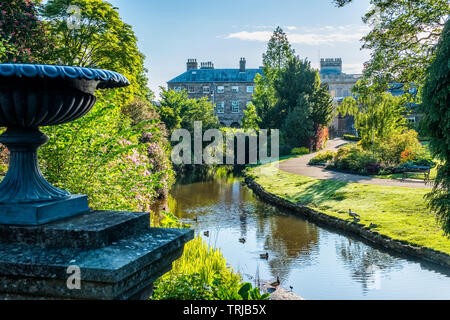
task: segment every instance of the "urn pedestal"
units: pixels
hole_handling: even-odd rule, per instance
[[[43,176],[38,166],[37,149],[48,141],[48,137],[40,131],[40,127],[68,123],[81,117],[90,111],[95,103],[94,90],[127,86],[129,82],[124,76],[112,71],[65,66],[11,64],[0,64],[0,127],[7,127],[6,131],[0,136],[0,141],[10,150],[10,162],[8,171],[0,184],[0,299],[147,299],[151,294],[154,280],[171,269],[171,263],[182,254],[184,244],[193,238],[193,231],[151,228],[149,215],[145,213],[90,211],[86,195],[73,195],[50,184]],[[78,277],[80,287],[69,285],[74,277]]]

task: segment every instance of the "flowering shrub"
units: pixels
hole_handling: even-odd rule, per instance
[[[71,123],[44,128],[45,133],[50,136],[50,142],[40,149],[42,170],[47,179],[58,187],[65,189],[74,194],[88,194],[90,204],[93,209],[113,210],[149,211],[151,203],[160,195],[161,189],[167,189],[173,180],[173,173],[169,166],[164,167],[168,160],[163,153],[158,153],[159,159],[149,157],[148,145],[140,141],[144,131],[130,125],[130,120],[122,115],[120,108],[114,105],[115,95],[111,93],[107,98],[101,99],[87,115]],[[158,136],[158,128],[148,129],[154,136]],[[157,140],[152,143],[157,144]]]
[[[43,55],[49,49],[51,45],[46,37],[46,32],[44,24],[38,18],[38,6],[41,1],[35,0],[11,0],[7,1],[0,1],[0,37],[1,41],[0,48],[0,62],[14,62],[31,63]]]
[[[309,165],[312,165],[325,164],[329,161],[332,160],[335,155],[335,153],[331,151],[327,151],[318,154],[313,158],[309,161]]]

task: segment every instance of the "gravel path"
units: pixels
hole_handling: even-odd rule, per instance
[[[418,188],[432,188],[432,184],[425,184],[424,180],[409,179],[405,179],[405,181],[390,179],[383,179],[353,174],[344,173],[328,170],[322,167],[308,165],[309,161],[318,153],[311,154],[288,160],[280,163],[280,169],[286,172],[323,180],[331,179],[345,182],[375,185],[399,187]],[[344,140],[340,139],[333,139],[328,142],[326,148],[320,152],[328,150],[335,151],[340,147],[348,143]]]

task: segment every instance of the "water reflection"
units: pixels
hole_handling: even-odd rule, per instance
[[[274,280],[279,276],[285,289],[294,286],[294,292],[308,299],[407,299],[450,298],[450,278],[448,272],[442,272],[427,264],[414,262],[377,249],[343,235],[328,231],[258,200],[249,189],[233,176],[214,180],[196,181],[191,178],[188,182],[179,183],[173,188],[169,201],[159,207],[167,207],[177,216],[191,225],[197,233],[204,237],[208,244],[221,249],[229,264],[242,273],[247,281],[258,278],[265,280]],[[268,252],[269,260],[261,259],[259,255]],[[204,236],[204,231],[209,231],[209,237]]]

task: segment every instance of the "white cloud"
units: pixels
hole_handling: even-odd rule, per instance
[[[353,74],[361,74],[364,68],[363,63],[347,63],[349,64],[343,63],[343,71],[344,73]]]
[[[325,45],[327,44],[359,41],[367,32],[367,26],[357,26],[347,25],[345,26],[328,26],[313,28],[315,29],[310,28],[307,30],[297,30],[297,27],[291,26],[284,27],[288,30],[287,35],[290,42],[294,44],[317,45]],[[225,38],[228,39],[237,39],[245,41],[254,41],[267,42],[270,38],[272,34],[272,31],[242,31],[228,34]]]

